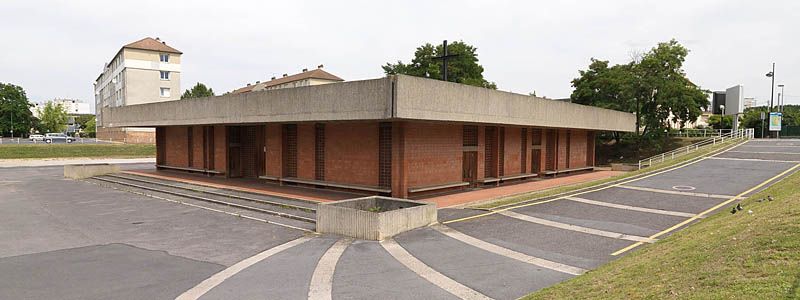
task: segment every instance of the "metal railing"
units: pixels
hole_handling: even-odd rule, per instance
[[[684,129],[677,131],[670,131],[668,136],[683,137],[715,137],[713,136],[719,137],[723,135],[731,133],[733,129]]]
[[[696,151],[710,145],[711,146],[733,140],[745,140],[754,138],[754,128],[748,128],[735,131],[717,136],[670,151],[649,157],[638,161],[638,169],[644,168],[670,160]]]

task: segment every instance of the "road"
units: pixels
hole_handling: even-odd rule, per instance
[[[514,299],[585,272],[667,236],[705,216],[731,207],[737,200],[766,187],[797,170],[800,159],[800,140],[754,140],[715,156],[626,181],[543,201],[521,204],[490,212],[466,209],[441,209],[439,225],[404,233],[383,242],[352,240],[332,235],[316,235],[98,186],[87,182],[61,179],[59,167],[0,169],[0,299],[174,299],[305,299],[309,298],[360,299],[487,299]],[[128,168],[143,168],[147,165],[132,165]]]

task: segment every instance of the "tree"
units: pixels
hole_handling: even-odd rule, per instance
[[[488,81],[484,79],[483,74],[484,68],[479,64],[476,52],[477,48],[467,44],[462,41],[458,41],[448,45],[447,49],[449,54],[458,56],[448,59],[448,66],[447,71],[448,77],[448,81],[493,89],[497,89],[496,84]],[[411,63],[407,64],[400,61],[394,64],[388,63],[381,67],[387,75],[400,74],[436,79],[442,79],[441,69],[442,61],[434,59],[434,57],[442,56],[444,52],[442,45],[434,46],[430,43],[426,43],[416,49]]]
[[[29,101],[23,88],[12,84],[8,84],[0,82],[0,135],[11,134],[12,128],[16,136],[21,136],[29,132],[34,120],[31,110],[29,109],[33,106]]]
[[[87,122],[85,124],[82,132],[88,137],[92,138],[96,137],[96,119],[93,115],[92,118]]]
[[[215,96],[213,89],[207,87],[203,84],[198,82],[197,84],[190,89],[186,90],[181,97],[181,99],[197,98]]]
[[[573,79],[572,84],[575,89],[570,97],[574,103],[590,105],[629,112],[637,113],[638,133],[644,137],[652,137],[661,136],[670,126],[670,121],[677,123],[681,127],[687,123],[695,121],[709,104],[706,92],[687,78],[682,66],[689,51],[675,40],[659,44],[648,52],[636,57],[628,64],[609,66],[608,61],[592,59],[588,69],[579,71],[580,77]]]
[[[63,106],[52,101],[48,101],[41,110],[40,115],[40,131],[43,133],[51,132],[52,133],[65,131],[68,119],[67,111]]]
[[[710,117],[709,115],[708,123],[712,128],[717,129],[732,129],[733,121],[733,116],[729,115],[711,115]]]

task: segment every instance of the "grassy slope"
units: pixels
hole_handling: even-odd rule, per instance
[[[683,156],[661,163],[654,164],[652,167],[626,173],[608,178],[578,184],[563,186],[555,188],[517,195],[475,205],[474,208],[487,209],[491,209],[500,206],[547,197],[587,188],[598,185],[627,178],[656,170],[668,168],[684,162],[728,148],[741,142],[740,140],[735,140],[710,146]]]
[[[530,295],[525,299],[619,299],[642,298],[721,299],[771,299],[800,298],[800,187],[800,173],[796,173],[777,184],[743,201],[744,211],[734,214],[729,213],[730,205],[720,212],[654,244],[645,246],[622,258],[611,262],[593,271]],[[759,203],[755,200],[768,196],[776,197],[776,201]],[[748,214],[746,210],[753,210],[753,215]]]
[[[117,144],[39,144],[32,145],[20,144],[16,145],[10,144],[0,145],[0,159],[41,158],[57,158],[80,157],[107,157],[122,158],[145,157],[155,157],[155,145]]]

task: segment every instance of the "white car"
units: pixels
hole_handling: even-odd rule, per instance
[[[44,140],[44,136],[40,134],[32,134],[29,136],[29,140],[32,141],[42,141]]]
[[[63,141],[67,143],[72,143],[75,139],[63,133],[46,133],[44,137],[44,141],[49,144],[54,142],[58,142]]]

